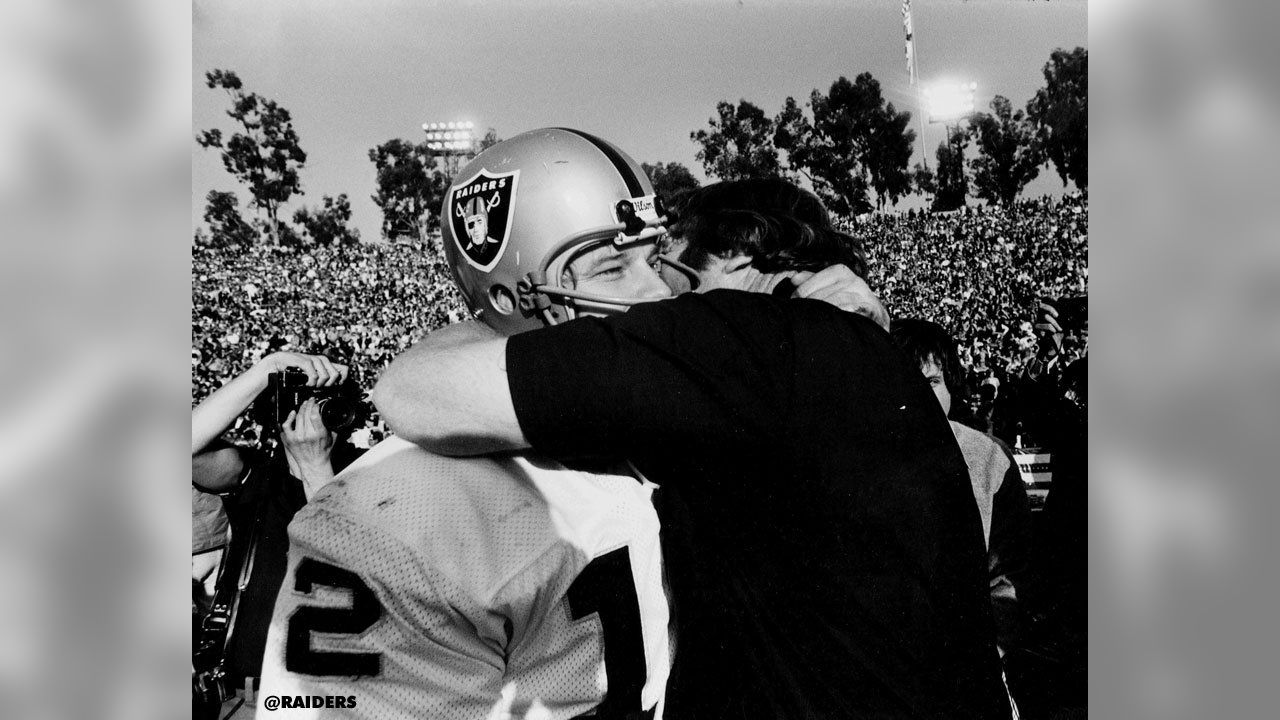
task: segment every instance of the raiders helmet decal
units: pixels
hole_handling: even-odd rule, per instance
[[[491,270],[502,256],[508,243],[512,226],[513,213],[520,170],[503,173],[492,173],[482,169],[476,176],[462,183],[456,183],[446,204],[447,220],[451,224],[454,240],[469,264],[484,272]]]

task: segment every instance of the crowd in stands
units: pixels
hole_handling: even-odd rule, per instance
[[[197,245],[193,252],[192,289],[192,405],[196,404],[227,380],[240,374],[269,353],[280,349],[325,355],[334,361],[349,365],[357,383],[368,391],[381,369],[427,331],[457,321],[465,314],[464,306],[443,260],[438,238],[432,243],[370,243],[297,249],[263,245],[229,252]],[[231,440],[256,441],[258,432],[245,417],[231,430]],[[372,421],[375,442],[381,428],[376,416]]]
[[[198,245],[193,252],[192,405],[272,351],[283,350],[322,354],[350,366],[356,381],[367,390],[388,362],[426,332],[464,317],[464,306],[452,280],[437,238],[429,242],[368,243],[299,249],[265,245],[230,252]],[[942,324],[957,340],[961,359],[975,384],[983,378],[1016,376],[1036,355],[1036,339],[1031,326],[1038,299],[1087,295],[1088,196],[1070,194],[1020,201],[1012,208],[974,207],[951,213],[911,212],[878,214],[844,222],[842,227],[865,243],[870,269],[869,282],[895,317],[919,317]],[[1068,361],[1085,353],[1088,335],[1069,337],[1062,350]],[[255,441],[258,431],[244,418],[232,431],[232,440]],[[359,438],[374,443],[384,430],[375,416],[372,430]]]
[[[1088,196],[1069,193],[1059,198],[1047,197],[1020,201],[1010,209],[987,206],[969,207],[953,213],[911,212],[873,215],[859,221],[847,221],[842,228],[864,242],[871,276],[867,279],[894,317],[917,317],[939,323],[957,339],[961,360],[974,382],[993,376],[1001,378],[1019,375],[1037,353],[1032,323],[1039,299],[1085,296],[1088,290]],[[1068,337],[1062,349],[1067,363],[1084,354],[1088,346],[1086,332]]]

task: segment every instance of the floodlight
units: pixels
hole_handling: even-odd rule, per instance
[[[945,123],[961,119],[973,113],[975,108],[974,95],[977,85],[975,81],[965,83],[938,83],[923,90],[930,123],[941,122]]]

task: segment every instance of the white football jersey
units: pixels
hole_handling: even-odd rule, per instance
[[[258,700],[259,718],[344,717],[381,718],[494,718],[653,717],[658,714],[670,666],[669,614],[663,583],[658,522],[651,500],[653,484],[628,476],[584,473],[536,457],[447,458],[393,437],[377,445],[338,476],[296,515],[289,528],[289,564],[270,627]]]

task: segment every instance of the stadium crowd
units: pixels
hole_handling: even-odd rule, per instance
[[[874,215],[864,221],[848,221],[843,228],[861,239],[866,247],[871,276],[868,281],[894,316],[930,319],[948,329],[957,340],[962,363],[973,375],[1018,375],[1036,355],[1036,341],[1032,325],[1038,299],[1088,295],[1088,196],[1071,194],[1056,199],[1048,196],[1019,202],[1012,208],[974,206],[955,213],[915,212]],[[1087,334],[1063,345],[1068,362],[1085,353]]]
[[[193,250],[192,405],[272,351],[283,350],[322,354],[352,367],[353,377],[366,391],[389,361],[426,332],[462,318],[465,311],[436,237],[429,242],[368,243],[296,249],[264,245],[230,252],[199,245]],[[942,324],[956,339],[971,388],[990,376],[1001,380],[1019,375],[1037,354],[1033,323],[1038,299],[1088,295],[1088,195],[1073,194],[1024,200],[1009,209],[977,206],[954,213],[908,212],[877,215],[843,222],[843,229],[863,240],[871,274],[868,281],[895,317],[921,317]],[[1068,362],[1086,353],[1088,330],[1065,338],[1062,355]],[[229,434],[232,441],[256,441],[259,431],[243,417]],[[377,417],[356,442],[372,444],[386,431]]]
[[[198,246],[193,250],[192,377],[192,405],[196,405],[229,378],[236,376],[273,351],[286,350],[320,354],[351,367],[356,382],[367,391],[383,367],[425,332],[460,319],[465,313],[461,298],[447,271],[437,237],[433,243],[371,243],[298,249],[261,245],[229,252]],[[229,434],[232,441],[254,441],[259,433],[247,418],[242,418]],[[380,432],[380,421],[372,419],[374,442]]]

